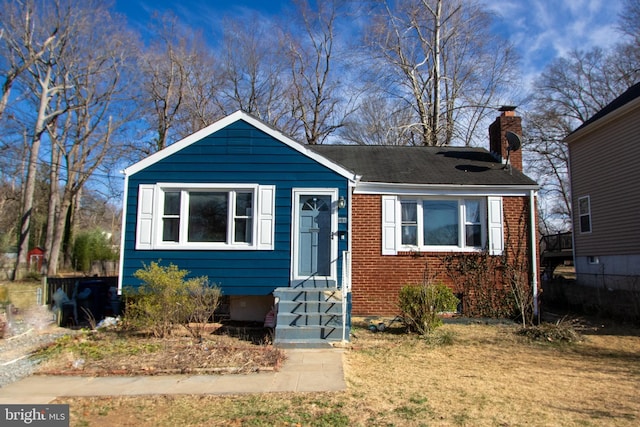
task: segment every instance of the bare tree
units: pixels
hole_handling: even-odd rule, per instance
[[[640,45],[640,0],[624,0],[622,11],[619,16],[618,28],[622,33],[631,37],[631,42]]]
[[[257,14],[243,17],[244,21],[227,20],[224,30],[224,41],[221,55],[222,87],[218,100],[221,110],[228,114],[238,109],[249,113],[291,135],[296,133],[296,122],[292,117],[290,108],[285,96],[289,89],[288,75],[282,51],[280,30]],[[247,26],[252,31],[246,31]]]
[[[158,28],[158,33],[154,34],[153,43],[140,57],[140,66],[143,76],[143,104],[149,104],[152,115],[148,120],[151,126],[155,131],[155,137],[147,154],[161,150],[167,146],[167,142],[175,124],[185,96],[188,70],[187,65],[190,55],[188,41],[185,34],[180,32],[175,16],[165,15],[156,20],[155,28]]]
[[[640,46],[633,43],[622,43],[608,53],[598,47],[588,51],[572,51],[567,58],[559,58],[552,62],[535,83],[533,95],[532,112],[525,121],[525,146],[528,171],[540,184],[541,223],[546,225],[547,231],[564,231],[570,227],[571,217],[571,201],[570,194],[568,149],[563,139],[634,83],[638,76],[638,62],[633,60],[633,52],[639,52]]]
[[[588,51],[572,51],[567,58],[560,58],[552,62],[548,68],[542,73],[535,86],[535,99],[537,107],[553,111],[573,122],[575,126],[582,124],[619,94],[634,83],[625,72],[616,72],[613,63],[618,61],[615,52],[606,52],[599,48]]]
[[[193,54],[188,58],[192,59],[186,63],[187,78],[184,87],[185,92],[181,110],[178,113],[177,133],[181,136],[185,136],[203,128],[224,115],[215,99],[219,96],[221,81],[219,68],[213,52],[205,46],[202,39],[198,38],[193,41]]]
[[[145,117],[153,139],[147,146],[136,147],[146,155],[163,149],[171,142],[188,135],[208,125],[223,114],[217,102],[220,80],[220,72],[212,50],[206,44],[201,33],[186,27],[174,15],[166,14],[156,18],[155,32],[152,43],[141,53],[139,62],[143,80],[141,99],[142,110],[148,112]]]
[[[447,145],[455,142],[470,145],[479,132],[478,123],[482,122],[495,107],[503,90],[513,81],[517,62],[515,53],[509,42],[490,32],[492,17],[474,0],[444,2],[440,0],[402,0],[398,2],[385,2],[384,12],[374,18],[366,41],[379,66],[380,80],[385,83],[387,92],[400,97],[413,114],[413,121],[408,123],[423,145]]]
[[[60,94],[62,104],[68,106],[65,112],[47,126],[48,135],[52,142],[52,152],[58,153],[54,160],[63,160],[63,165],[52,163],[52,170],[64,167],[64,173],[57,177],[52,174],[52,185],[60,185],[62,191],[58,199],[51,202],[49,206],[56,205],[55,215],[50,215],[48,226],[47,257],[47,275],[53,275],[57,273],[63,242],[66,236],[69,247],[73,238],[74,225],[81,192],[85,184],[113,147],[113,131],[129,119],[125,110],[115,110],[119,99],[125,92],[126,88],[121,78],[127,61],[126,34],[113,19],[107,9],[93,7],[76,19],[72,42],[73,47],[58,59],[66,84],[66,90]],[[58,198],[58,191],[51,190],[51,199]],[[117,112],[117,118],[112,118]]]
[[[526,123],[524,144],[527,172],[536,178],[540,188],[539,196],[540,224],[545,234],[563,231],[570,228],[571,220],[571,206],[568,161],[568,148],[564,142],[564,137],[570,133],[572,129],[571,121],[551,111],[537,111],[525,116]]]
[[[291,77],[291,108],[294,116],[301,124],[306,143],[312,145],[321,144],[333,133],[344,125],[344,117],[349,113],[340,108],[341,98],[341,89],[339,80],[336,76],[339,71],[335,58],[335,38],[338,9],[337,1],[316,2],[317,11],[312,8],[307,0],[297,1],[296,20],[291,21],[296,29],[303,28],[302,32],[293,30],[287,35],[287,43]]]
[[[411,112],[407,109],[397,100],[386,97],[382,94],[373,94],[360,101],[358,109],[349,117],[339,135],[350,143],[362,145],[415,145],[420,142],[415,140],[415,135],[407,124],[411,122]]]
[[[1,73],[4,77],[0,101],[0,117],[2,117],[10,98],[12,88],[17,79],[45,54],[55,41],[58,28],[48,26],[43,28],[49,33],[43,33],[39,22],[34,19],[34,2],[30,0],[14,0],[10,1],[3,1],[0,5],[1,10],[0,17],[0,49],[3,68]]]
[[[40,164],[49,176],[49,200],[45,215],[48,219],[45,246],[49,274],[56,272],[61,237],[68,229],[65,222],[71,197],[79,192],[111,146],[109,136],[114,125],[109,117],[116,92],[120,87],[120,71],[130,38],[120,26],[115,24],[107,7],[97,0],[91,0],[81,3],[70,0],[57,0],[38,4],[36,9],[34,1],[24,1],[3,10],[16,14],[11,17],[2,15],[7,22],[27,24],[11,27],[15,30],[2,35],[11,37],[11,42],[6,44],[10,49],[5,55],[22,56],[24,64],[30,63],[14,82],[14,89],[19,88],[17,96],[11,106],[11,120],[18,126],[22,126],[27,136],[27,155],[22,192],[22,200],[18,254],[15,278],[19,278],[25,264],[35,217],[34,200]],[[49,143],[50,162],[41,157],[41,146]],[[28,57],[34,59],[29,62],[24,52],[33,53],[33,46],[42,46],[42,52]],[[126,120],[127,116],[119,111],[118,122]],[[63,181],[61,194],[59,182]]]
[[[44,46],[43,50],[33,61],[23,60],[30,65],[20,75],[25,77],[22,81],[26,98],[33,102],[35,114],[27,114],[27,119],[22,119],[26,127],[32,127],[29,137],[29,147],[26,175],[23,187],[17,262],[13,279],[19,279],[21,270],[26,264],[30,237],[37,169],[42,136],[48,124],[63,112],[53,101],[65,88],[64,83],[57,76],[58,65],[56,60],[68,47],[68,38],[72,30],[71,25],[73,10],[69,8],[64,8],[60,0],[48,4],[49,8],[36,9],[32,0],[19,3],[20,7],[6,9],[20,16],[24,16],[25,26],[15,26],[13,31],[5,33],[4,37],[12,37],[13,41],[8,45],[13,49],[8,55],[22,56],[25,49],[28,53],[29,48],[23,49],[21,42]],[[33,29],[41,29],[36,33],[23,34]],[[9,22],[21,22],[17,17],[9,20]],[[48,31],[41,31],[46,28],[53,28]],[[56,36],[51,38],[51,33]]]

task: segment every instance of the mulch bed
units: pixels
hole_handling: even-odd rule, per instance
[[[110,331],[81,333],[56,342],[36,353],[34,357],[43,358],[36,373],[44,375],[122,376],[186,374],[235,374],[278,370],[285,357],[283,351],[268,344],[257,345],[245,340],[244,336],[232,336],[211,332],[204,336],[202,343],[180,331],[162,339],[143,335]]]

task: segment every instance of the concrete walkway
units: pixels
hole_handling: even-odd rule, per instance
[[[34,375],[0,388],[0,404],[47,404],[57,397],[86,396],[113,396],[201,394],[205,395],[280,392],[309,392],[340,391],[346,389],[343,366],[343,358],[344,350],[338,349],[286,349],[287,359],[278,371],[236,375],[170,375],[164,376],[108,377],[50,376]]]

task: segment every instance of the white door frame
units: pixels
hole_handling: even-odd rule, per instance
[[[292,285],[309,278],[298,274],[299,236],[298,230],[299,226],[300,206],[300,197],[304,195],[309,196],[317,195],[324,196],[330,196],[331,222],[330,261],[330,276],[322,276],[321,279],[333,280],[337,283],[338,240],[337,232],[338,230],[338,188],[292,188],[292,210],[291,215],[292,219],[291,232],[291,279]]]

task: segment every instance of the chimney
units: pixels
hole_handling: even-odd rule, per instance
[[[519,150],[508,153],[508,143],[505,134],[508,130],[522,137],[522,132],[521,117],[516,116],[515,112],[516,106],[503,106],[498,109],[501,113],[489,127],[489,140],[491,153],[504,164],[509,156],[509,163],[514,168],[522,171],[522,151]]]

